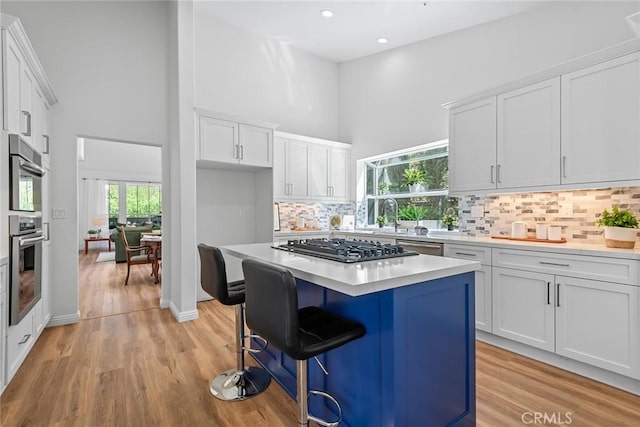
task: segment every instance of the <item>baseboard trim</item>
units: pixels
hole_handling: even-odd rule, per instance
[[[199,318],[199,314],[197,310],[188,311],[184,312],[180,312],[173,302],[171,302],[169,307],[176,320],[180,323],[193,320],[197,320]]]
[[[640,396],[640,380],[638,380],[594,366],[543,350],[539,349],[482,331],[476,329],[476,339],[483,342],[499,347],[548,364],[603,383],[626,391]]]
[[[56,316],[52,316],[48,323],[47,322],[47,327],[59,326],[77,323],[80,321],[80,313],[79,309],[76,313],[67,315]]]

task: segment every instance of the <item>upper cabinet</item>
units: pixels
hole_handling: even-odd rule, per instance
[[[46,75],[19,20],[7,15],[2,15],[2,35],[3,91],[4,95],[3,106],[3,129],[11,133],[19,135],[39,152],[44,154],[43,158],[46,166],[48,166],[48,150],[49,146],[48,127],[48,115],[49,107],[58,101],[50,86]]]
[[[243,166],[262,167],[273,167],[273,130],[277,125],[268,124],[260,125],[244,123],[237,119],[226,119],[217,114],[199,111],[199,145],[198,160],[221,164],[234,164]]]
[[[349,201],[348,183],[350,159],[350,145],[342,143],[297,135],[280,132],[276,132],[274,154],[274,199],[313,200],[319,200],[339,202]]]
[[[640,73],[640,41],[631,41],[607,50],[598,52],[539,74],[468,99],[445,104],[450,110],[449,130],[450,194],[461,194],[473,192],[542,190],[636,184],[640,183]]]
[[[567,74],[562,76],[562,182],[567,184],[635,180],[640,179],[640,53],[636,52],[622,57]]]

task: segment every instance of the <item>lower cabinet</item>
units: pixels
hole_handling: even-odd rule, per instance
[[[6,323],[6,319],[8,319],[8,312],[6,302],[7,278],[8,271],[7,264],[1,264],[0,267],[0,394],[2,391],[6,383],[4,376],[5,368],[5,349]]]
[[[497,267],[493,267],[493,333],[500,336],[552,352],[633,378],[640,379],[640,320],[638,315],[640,287],[557,275]]]
[[[41,301],[16,325],[9,327],[7,331],[6,350],[6,373],[5,384],[8,384],[21,365],[36,340],[36,312],[42,310]]]
[[[475,324],[476,328],[487,332],[492,332],[492,281],[491,266],[482,265],[480,269],[475,271]]]

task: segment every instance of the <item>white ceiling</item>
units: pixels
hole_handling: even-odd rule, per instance
[[[525,12],[544,5],[547,1],[465,1],[449,0],[427,1],[410,1],[406,0],[386,1],[245,1],[241,0],[229,1],[199,0],[196,11],[208,13],[228,23],[245,29],[259,35],[285,42],[296,48],[336,62],[342,62],[376,53],[447,33]],[[334,13],[333,18],[325,18],[319,13],[324,9],[331,9]],[[380,37],[385,37],[390,41],[383,46],[375,41]]]

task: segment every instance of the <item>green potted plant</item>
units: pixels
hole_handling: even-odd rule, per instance
[[[94,239],[98,238],[99,231],[97,230],[92,229],[87,231],[88,236],[90,239]]]
[[[378,189],[378,194],[383,194],[381,195],[388,194],[391,187],[391,184],[386,182],[380,182],[377,187]]]
[[[442,223],[447,226],[448,231],[449,230],[454,230],[454,227],[458,225],[459,221],[456,213],[448,210],[443,216],[442,219]]]
[[[386,221],[386,219],[384,216],[380,215],[381,216],[377,216],[376,221],[377,225],[378,223],[379,228],[382,228],[384,225]]]
[[[398,210],[398,219],[402,221],[410,221],[410,224],[400,224],[406,227],[414,227],[418,221],[423,220],[429,210],[426,207],[413,205],[414,204],[409,204],[402,207]]]
[[[638,225],[638,221],[635,215],[629,210],[619,210],[618,206],[613,206],[612,211],[604,210],[599,219],[595,221],[596,224],[604,227],[605,246],[615,248],[622,248],[633,249],[635,245]]]
[[[410,192],[419,192],[421,185],[426,184],[427,180],[425,171],[420,169],[412,168],[408,168],[403,170],[403,183],[409,187]]]

